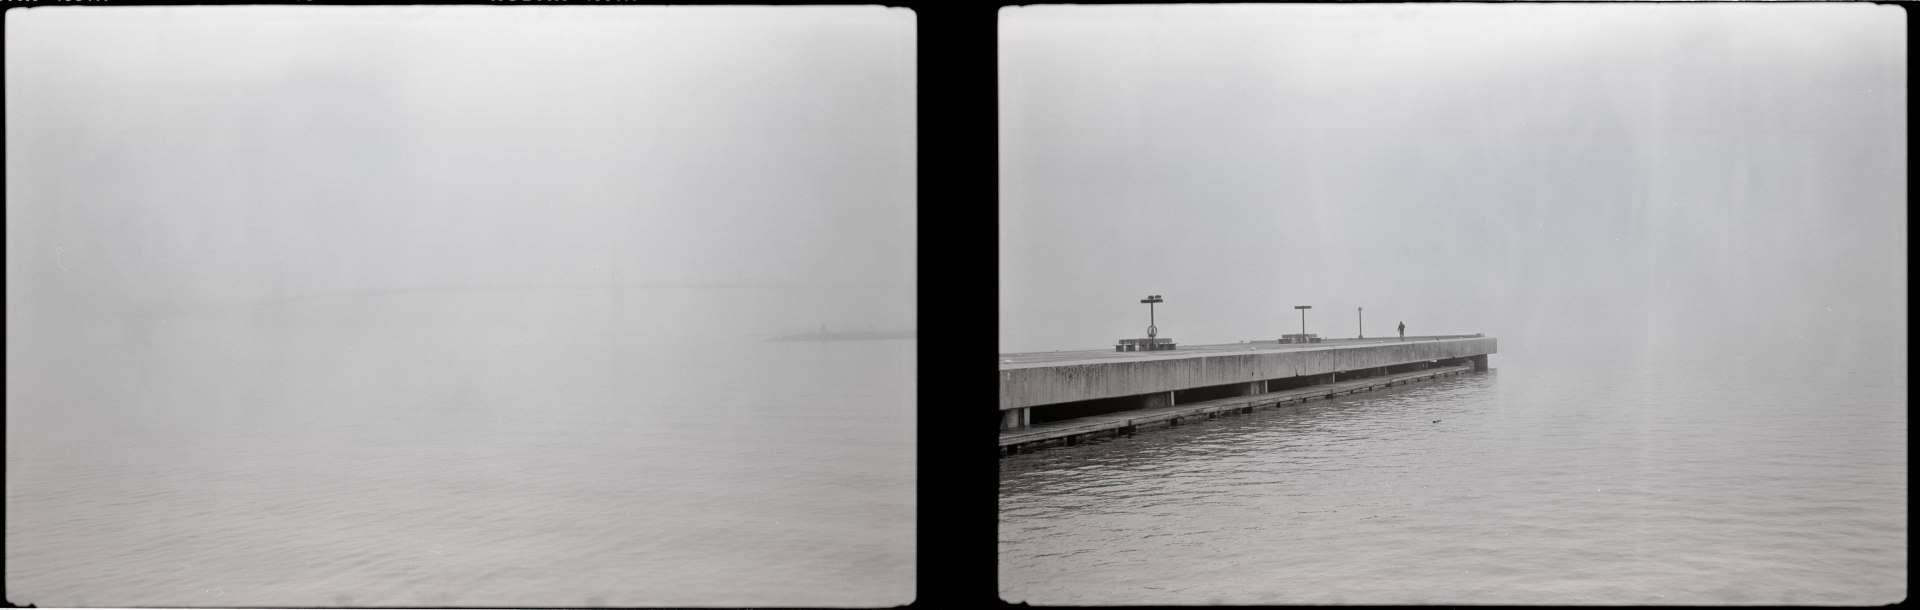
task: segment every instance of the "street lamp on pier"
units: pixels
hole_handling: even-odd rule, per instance
[[[1157,336],[1157,327],[1155,323],[1154,312],[1154,306],[1155,304],[1164,302],[1162,295],[1150,295],[1139,302],[1149,304],[1150,314],[1150,324],[1147,331],[1148,338],[1151,340]]]
[[[1307,337],[1305,317],[1306,315],[1306,310],[1311,309],[1312,306],[1308,305],[1297,305],[1293,307],[1301,312],[1301,322],[1302,326],[1301,337],[1301,341],[1305,341]]]

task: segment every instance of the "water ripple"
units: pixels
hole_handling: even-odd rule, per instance
[[[1001,590],[1007,600],[1051,604],[1226,603],[1435,603],[1562,604],[1880,603],[1905,598],[1905,410],[1904,370],[1892,384],[1814,388],[1771,370],[1596,369],[1512,368],[1160,430],[1130,438],[1012,456],[1001,462]]]

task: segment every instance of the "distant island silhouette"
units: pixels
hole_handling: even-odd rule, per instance
[[[767,340],[772,341],[792,342],[801,341],[863,341],[912,339],[916,338],[916,330],[885,330],[881,331],[869,330],[841,331],[828,331],[823,329],[818,331],[775,337]]]

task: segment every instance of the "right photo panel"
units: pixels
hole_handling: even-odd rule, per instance
[[[1863,4],[1629,4],[1033,6],[1003,8],[999,16],[998,581],[1003,600],[1038,605],[1230,604],[1633,605],[1880,605],[1907,597],[1907,36],[1904,7]]]

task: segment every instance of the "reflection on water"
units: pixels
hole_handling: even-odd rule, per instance
[[[1833,362],[1766,361],[1763,354],[1723,359],[1573,359],[1495,357],[1491,372],[1212,421],[1123,439],[1006,458],[1001,464],[1000,585],[1003,598],[1045,604],[1151,603],[1880,604],[1906,597],[1906,382],[1904,357]]]
[[[260,319],[215,315],[51,331],[9,348],[6,562],[8,597],[18,604],[86,606],[887,605],[913,599],[913,341],[788,344],[681,329],[672,333],[546,300],[480,300],[272,314]]]

